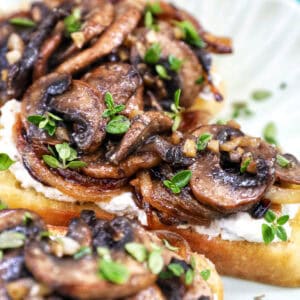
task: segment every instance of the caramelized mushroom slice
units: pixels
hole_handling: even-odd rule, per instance
[[[251,153],[251,162],[255,163],[256,172],[241,171],[241,161],[233,161],[229,152],[215,152],[207,150],[200,152],[196,161],[190,168],[192,175],[190,186],[193,193],[198,201],[215,209],[226,214],[248,209],[260,200],[268,188],[274,181],[274,163],[275,151],[273,147],[258,139],[255,139],[255,145],[250,144],[252,140],[248,137],[240,137],[244,134],[240,130],[226,126],[219,126],[215,125],[211,126],[205,126],[194,132],[194,136],[199,136],[203,133],[207,132],[213,134],[213,139],[217,139],[223,149],[226,145],[233,150],[239,145],[245,153]]]
[[[133,63],[144,58],[146,51],[152,44],[157,43],[161,46],[161,60],[167,60],[170,55],[172,55],[184,62],[178,73],[180,84],[178,88],[182,88],[182,93],[180,105],[184,107],[191,107],[200,92],[200,85],[195,83],[202,73],[202,68],[196,56],[189,46],[184,43],[184,42],[172,39],[165,33],[142,29],[137,35],[137,41],[135,45],[132,49],[132,55],[131,59]],[[136,57],[136,52],[140,57],[138,60]]]
[[[146,288],[154,284],[157,276],[151,273],[146,264],[142,264],[138,262],[125,253],[124,247],[125,243],[133,241],[140,242],[149,240],[148,244],[152,241],[149,236],[143,229],[124,218],[118,218],[110,222],[106,222],[102,220],[97,220],[91,216],[84,215],[82,218],[88,218],[90,227],[93,232],[92,254],[77,260],[73,258],[67,257],[58,258],[52,254],[46,241],[32,242],[26,249],[25,258],[27,267],[37,279],[51,288],[52,287],[63,295],[80,299],[110,299],[121,298],[133,295]],[[104,260],[95,253],[96,247],[104,247],[108,249],[112,260],[121,263],[129,272],[129,277],[127,281],[122,284],[114,284],[99,276],[99,261]],[[77,230],[80,230],[80,226],[77,226]]]
[[[131,127],[124,136],[120,144],[117,149],[114,153],[108,153],[108,157],[111,162],[117,165],[123,160],[130,154],[143,144],[150,136],[169,131],[174,123],[165,113],[159,112],[150,111],[137,116],[132,121]]]
[[[38,28],[31,37],[31,38],[25,49],[24,53],[21,60],[13,66],[9,72],[8,81],[8,88],[7,93],[10,98],[18,98],[23,93],[26,88],[31,76],[30,77],[32,69],[38,58],[39,50],[42,44],[49,34],[58,20],[66,16],[66,11],[59,9],[53,9],[50,13],[40,24]]]
[[[113,4],[106,0],[97,0],[95,1],[85,1],[81,5],[87,12],[82,28],[78,33],[80,34],[80,44],[73,43],[58,56],[60,57],[56,58],[57,63],[61,63],[68,59],[73,55],[78,53],[78,52],[83,46],[87,44],[94,38],[100,35],[112,22],[114,18],[114,9]]]
[[[127,10],[121,15],[117,17],[108,30],[104,32],[95,44],[91,47],[81,52],[60,65],[56,70],[61,73],[69,73],[73,74],[90,65],[97,60],[110,53],[114,49],[121,45],[128,34],[132,32],[137,25],[141,17],[141,13],[136,7],[129,6]]]
[[[122,104],[126,105],[129,99],[134,96],[139,88],[143,84],[140,76],[136,69],[131,66],[132,65],[121,63],[107,63],[95,69],[91,72],[86,74],[83,79],[86,82],[91,86],[95,88],[101,95],[105,95],[105,93],[110,92],[112,95],[116,104]]]
[[[53,110],[63,114],[66,120],[73,122],[73,126],[74,132],[72,133],[72,137],[79,149],[85,152],[93,152],[98,148],[105,137],[105,128],[107,121],[102,115],[105,109],[105,106],[101,96],[98,92],[86,83],[82,81],[74,80],[69,90],[61,95],[54,97],[50,100],[49,105]]]
[[[300,185],[300,164],[297,158],[294,156],[290,154],[283,154],[282,156],[289,161],[289,164],[285,167],[281,167],[278,163],[276,164],[275,175],[277,179],[281,182],[287,183]]]

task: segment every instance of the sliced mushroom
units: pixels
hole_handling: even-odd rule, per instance
[[[240,137],[244,134],[240,130],[226,126],[220,126],[215,125],[211,126],[205,126],[196,131],[194,135],[198,137],[204,132],[213,133],[213,139],[217,139],[221,145],[221,148],[232,141],[235,147],[240,145],[245,153],[251,153],[251,161],[255,163],[256,169],[255,173],[241,172],[241,162],[233,161],[228,152],[201,151],[195,163],[189,167],[192,172],[192,177],[190,183],[191,190],[198,201],[215,209],[226,214],[249,209],[262,198],[265,192],[274,181],[274,160],[275,152],[274,148],[261,141],[255,140],[254,147],[248,137]],[[240,142],[235,145],[235,141]]]
[[[86,74],[83,79],[86,82],[91,86],[95,88],[98,92],[104,95],[108,92],[110,92],[114,98],[115,104],[126,104],[130,98],[136,94],[138,89],[141,85],[142,81],[139,74],[135,68],[128,64],[120,63],[107,63],[95,69],[91,72]]]
[[[55,61],[59,63],[63,63],[63,62],[79,52],[82,47],[87,44],[94,38],[100,35],[112,22],[114,18],[114,7],[111,3],[106,0],[99,0],[95,1],[86,1],[80,5],[87,11],[87,15],[83,18],[85,19],[81,29],[78,33],[82,35],[82,42],[80,46],[73,43],[59,55],[59,57],[55,58]]]
[[[202,70],[201,66],[196,56],[190,48],[183,42],[170,38],[168,35],[161,32],[156,32],[151,30],[141,29],[137,35],[137,41],[132,49],[131,61],[133,62],[143,60],[147,49],[154,43],[158,43],[161,48],[161,60],[168,60],[169,55],[172,55],[184,62],[178,72],[179,80],[179,86],[176,87],[173,92],[178,88],[182,88],[181,106],[186,107],[190,107],[194,102],[200,91],[200,85],[196,84],[196,80],[200,77]],[[140,59],[136,59],[135,53],[139,53]]]
[[[121,162],[117,165],[112,164],[108,162],[105,158],[100,158],[95,161],[90,162],[90,161],[83,158],[84,161],[88,162],[88,166],[82,169],[85,174],[94,178],[110,178],[115,179],[124,178],[128,178],[135,174],[135,173],[141,169],[148,169],[154,167],[159,164],[161,160],[159,156],[154,153],[150,152],[143,153],[138,153],[130,155],[129,157]]]
[[[290,154],[283,154],[282,156],[287,159],[290,163],[285,167],[281,167],[277,162],[276,166],[275,175],[277,179],[281,182],[287,183],[300,185],[300,164],[297,158],[294,156]]]
[[[187,222],[190,224],[208,224],[213,219],[220,217],[219,213],[204,205],[191,196],[188,190],[184,191],[179,195],[174,194],[163,186],[163,180],[170,178],[163,177],[159,179],[151,178],[149,171],[143,171],[138,174],[138,181],[133,182],[144,202],[147,203],[160,212],[165,213],[169,217],[173,217],[181,223]]]
[[[128,7],[124,14],[118,17],[117,18],[108,29],[98,40],[93,46],[85,50],[80,53],[69,59],[58,67],[55,71],[62,73],[69,73],[73,74],[90,65],[97,60],[110,53],[114,49],[121,45],[124,40],[128,34],[132,32],[137,25],[141,17],[141,12],[137,8],[133,7]]]
[[[101,260],[93,250],[93,254],[77,260],[67,257],[59,258],[54,256],[51,252],[46,241],[34,242],[27,247],[25,255],[26,264],[29,269],[36,278],[48,286],[54,288],[63,295],[80,299],[110,299],[121,298],[135,294],[144,289],[154,284],[156,276],[152,274],[145,264],[139,263],[124,252],[124,244],[133,240],[133,237],[137,241],[145,240],[146,232],[142,229],[134,225],[124,218],[118,218],[109,223],[98,219],[94,228],[94,239],[93,243],[94,247],[102,246],[110,250],[111,260],[120,262],[126,267],[129,272],[129,278],[127,282],[118,285],[109,282],[99,276],[99,261]],[[102,226],[97,226],[98,221]],[[122,245],[121,248],[116,245]],[[101,235],[101,243],[99,238]]]
[[[73,80],[69,90],[62,94],[52,98],[49,102],[49,107],[65,116],[63,117],[68,121],[73,122],[73,130],[72,137],[78,148],[84,152],[93,152],[98,148],[105,137],[105,128],[107,120],[101,116],[106,108],[102,97],[97,91],[83,81]]]
[[[39,49],[44,41],[47,37],[58,20],[66,16],[66,11],[59,9],[55,9],[43,20],[36,31],[35,31],[26,47],[23,55],[21,60],[12,67],[9,72],[8,81],[8,88],[7,92],[9,97],[13,98],[17,98],[22,95],[28,84],[30,80],[30,76],[32,69],[38,58]]]
[[[139,115],[132,120],[131,126],[127,133],[123,137],[121,142],[116,151],[112,153],[108,153],[108,159],[113,163],[117,165],[142,144],[152,135],[167,132],[171,129],[173,122],[165,113],[152,111]]]

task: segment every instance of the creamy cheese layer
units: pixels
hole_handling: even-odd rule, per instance
[[[31,176],[23,164],[21,156],[18,152],[14,138],[14,127],[17,117],[21,110],[21,103],[15,100],[10,100],[1,108],[0,129],[0,153],[7,153],[15,162],[10,168],[9,170],[21,184],[21,187],[25,189],[32,188],[36,191],[43,194],[47,198],[61,201],[72,202],[76,202],[77,200],[64,194],[57,189],[56,188],[48,187],[36,180]],[[134,201],[132,193],[123,193],[118,196],[113,198],[108,202],[101,202],[97,203],[102,210],[118,215],[125,214],[129,214],[133,216],[136,216],[143,225],[147,225],[147,218],[145,212],[137,207]]]

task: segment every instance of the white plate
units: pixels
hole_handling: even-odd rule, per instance
[[[199,18],[206,29],[216,34],[232,36],[234,43],[235,52],[233,56],[215,57],[215,61],[219,72],[226,81],[228,98],[226,108],[222,115],[226,117],[230,115],[231,102],[238,100],[249,101],[250,108],[256,113],[253,117],[239,120],[245,131],[253,135],[261,135],[262,129],[267,122],[274,121],[278,128],[278,140],[284,149],[300,156],[300,141],[299,137],[300,125],[300,90],[300,6],[291,0],[172,0],[178,5],[187,9]],[[265,295],[264,300],[280,300],[284,299],[295,300],[300,300],[300,289],[288,289],[269,286],[236,279],[224,278],[225,294],[225,300],[251,300],[258,296]],[[251,92],[258,89],[266,89],[272,91],[273,97],[265,102],[259,103],[249,100]],[[0,11],[7,12],[10,8],[15,8],[17,4],[26,2],[26,0],[14,0],[6,1],[0,0]],[[287,83],[287,88],[283,90],[279,89],[279,85],[283,82]]]

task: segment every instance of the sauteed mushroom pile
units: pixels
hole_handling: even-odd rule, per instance
[[[67,231],[49,232],[41,219],[32,212],[23,210],[2,210],[0,214],[0,245],[2,256],[0,264],[0,278],[1,282],[0,291],[1,299],[132,299],[213,299],[214,292],[201,272],[205,271],[215,275],[214,267],[201,256],[192,254],[183,239],[175,234],[162,231],[156,234],[147,232],[136,224],[123,217],[119,217],[111,221],[105,221],[97,218],[92,211],[83,211],[80,217],[72,220]],[[172,245],[173,242],[181,243],[181,248]],[[164,238],[164,244],[157,236]],[[201,269],[206,267],[210,269]]]

